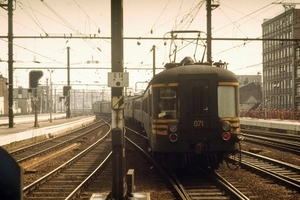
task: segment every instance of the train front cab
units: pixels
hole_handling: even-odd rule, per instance
[[[239,130],[240,132],[238,113],[238,82],[230,82],[218,81],[217,74],[198,74],[194,75],[179,75],[179,83],[159,84],[152,85],[153,95],[153,103],[157,102],[158,105],[153,105],[153,122],[151,140],[151,147],[154,152],[162,152],[165,156],[170,157],[164,159],[177,160],[174,162],[185,162],[189,160],[201,162],[208,160],[205,164],[212,168],[217,168],[219,164],[229,155],[240,152],[239,142],[240,138]]]

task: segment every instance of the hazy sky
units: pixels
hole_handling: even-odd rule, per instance
[[[17,0],[15,5],[13,30],[15,36],[64,36],[93,36],[110,37],[111,28],[110,23],[110,0]],[[15,86],[28,87],[28,74],[30,70],[39,68],[52,69],[56,67],[66,67],[67,61],[67,47],[71,47],[70,54],[71,67],[95,67],[99,70],[71,70],[71,82],[80,82],[86,84],[98,82],[102,84],[107,84],[107,73],[111,67],[110,48],[111,43],[109,39],[37,39],[14,39],[14,58],[15,62],[14,81]],[[124,16],[124,37],[156,37],[163,38],[168,31],[175,30],[198,30],[206,33],[206,1],[192,0],[123,0]],[[219,7],[212,11],[212,37],[241,38],[256,38],[262,35],[261,25],[265,18],[271,18],[283,12],[285,8],[279,4],[272,4],[273,2],[300,3],[299,0],[290,1],[262,0],[219,0]],[[166,46],[163,40],[124,40],[124,66],[130,74],[130,87],[134,88],[137,82],[150,80],[152,76],[152,55],[151,46],[156,45],[156,67],[160,68],[169,61],[170,41],[166,41]],[[221,60],[229,63],[229,69],[238,74],[256,74],[262,72],[261,41],[213,41],[212,54],[214,62]],[[0,73],[7,77],[8,73],[6,60],[8,49],[7,39],[0,39]],[[8,31],[7,24],[7,10],[0,9],[0,36],[6,36]],[[55,69],[52,74],[53,83],[60,84],[66,83],[66,70]],[[184,56],[193,56],[195,45],[190,45],[188,50],[178,52],[177,57],[179,62]],[[203,46],[198,46],[196,56],[199,61],[203,53]],[[44,77],[40,80],[43,85],[50,72],[44,69]],[[91,60],[100,62],[97,64],[91,64]],[[177,45],[187,45],[183,41]],[[186,35],[186,37],[195,37],[195,35]],[[199,44],[205,44],[201,40]],[[17,69],[26,67],[29,69]],[[206,38],[205,34],[200,36]]]

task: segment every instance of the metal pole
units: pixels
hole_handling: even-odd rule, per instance
[[[56,86],[55,89],[54,94],[55,92],[54,97],[55,100],[54,101],[54,113],[58,112],[57,111],[57,101],[56,90]],[[52,86],[53,88],[53,83]]]
[[[13,112],[13,0],[8,0],[8,62],[9,80],[9,122],[9,128],[13,128],[14,124],[14,122],[13,117],[14,119]]]
[[[38,96],[37,93],[37,88],[31,90],[34,92],[34,102],[35,116],[35,120],[34,127],[39,127],[38,123],[38,119],[37,115],[38,117],[37,108],[38,108],[37,103]]]
[[[112,199],[124,199],[127,191],[126,180],[125,154],[124,123],[124,114],[123,109],[116,109],[112,107],[112,140],[113,156],[112,160],[113,168],[113,172],[112,183],[113,181],[112,191],[111,195]],[[123,72],[123,0],[111,0],[111,48],[112,72]],[[114,97],[123,97],[123,87],[111,87],[111,99],[114,99]]]
[[[73,90],[73,114],[77,108],[78,109],[79,108],[75,105],[77,104],[76,99],[76,90]],[[71,92],[70,95],[71,97]],[[79,97],[79,94],[78,95]]]
[[[52,105],[53,107],[52,103],[53,105],[52,96],[52,77],[51,79],[52,73],[54,71],[49,70],[50,74],[50,109],[49,107],[50,111],[50,122],[52,122]]]
[[[154,44],[152,49],[153,51],[153,76],[152,77],[156,76],[155,75],[155,71],[156,67],[155,62],[156,58],[155,57],[155,47],[156,47]]]
[[[84,116],[84,100],[85,102],[84,97],[85,93],[83,88],[83,92],[82,95],[83,93],[82,104],[83,113],[82,113]]]
[[[46,78],[46,97],[45,112],[48,113],[49,111],[49,89],[48,78]]]
[[[211,30],[211,14],[212,10],[211,5],[211,0],[207,0],[207,7],[206,5],[207,11],[207,61],[211,66],[212,62],[212,38],[211,33],[212,35]]]
[[[70,86],[70,47],[67,47],[67,85]],[[66,118],[70,118],[70,108],[71,104],[70,99],[70,92],[69,90],[69,95],[65,98],[67,98],[68,106],[67,104],[67,109]]]
[[[40,92],[41,90],[40,94],[41,98],[40,96],[40,114],[44,113],[43,112],[43,96],[44,90],[42,85]]]

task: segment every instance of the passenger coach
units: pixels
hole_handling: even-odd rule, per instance
[[[168,166],[184,166],[189,163],[203,165],[213,168],[218,168],[218,165],[231,154],[235,154],[240,152],[240,147],[239,142],[241,138],[238,110],[239,101],[238,96],[238,80],[235,74],[228,70],[219,67],[202,64],[194,64],[191,58],[186,58],[180,63],[166,64],[166,70],[156,75],[149,84],[142,98],[135,98],[136,102],[141,101],[142,115],[138,117],[133,113],[133,117],[142,123],[149,139],[149,146],[154,155],[162,159],[163,163]]]

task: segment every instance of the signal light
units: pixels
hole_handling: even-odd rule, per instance
[[[228,140],[231,138],[231,134],[228,132],[224,132],[222,135],[223,140],[227,141]]]
[[[39,84],[38,83],[39,79],[43,76],[43,71],[39,70],[33,70],[29,72],[29,86],[32,90],[33,89],[37,88]]]
[[[64,86],[63,89],[63,93],[64,97],[70,96],[69,95],[69,91],[71,88],[71,86]]]

